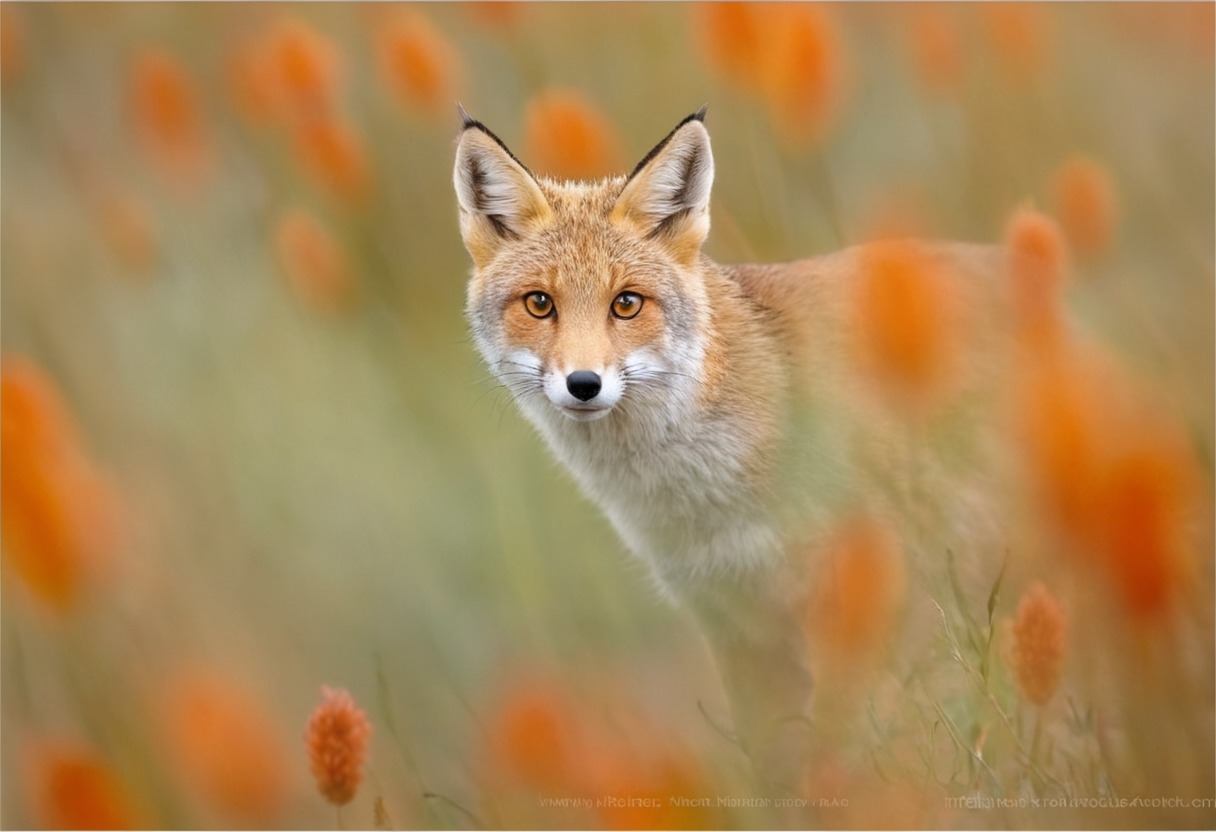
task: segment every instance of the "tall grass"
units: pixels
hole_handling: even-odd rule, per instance
[[[760,825],[1004,827],[1210,827],[1216,820],[1213,754],[1213,163],[1213,21],[1211,5],[794,6],[778,4],[95,5],[5,3],[0,7],[3,530],[0,824],[4,826],[750,827]],[[1013,288],[1022,357],[1008,379],[1008,439],[1022,464],[1007,486],[1007,550],[972,552],[964,538],[929,564],[908,564],[895,534],[866,517],[836,516],[807,625],[819,667],[811,765],[801,795],[775,795],[753,784],[708,655],[688,619],[664,603],[478,364],[461,318],[466,272],[449,178],[458,99],[542,172],[577,177],[625,170],[682,117],[707,101],[718,172],[708,253],[722,261],[793,259],[860,241],[894,216],[931,236],[1008,243],[1021,254]],[[959,351],[935,275],[897,253],[871,269],[871,367],[898,407],[927,406]],[[312,780],[304,736],[319,685],[346,689],[372,725],[363,779],[344,773],[340,820]],[[945,535],[952,495],[905,495],[926,541]]]

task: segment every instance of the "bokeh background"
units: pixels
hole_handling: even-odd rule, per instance
[[[0,820],[4,827],[740,827],[814,823],[829,826],[1201,826],[1213,824],[1212,558],[1214,25],[1212,4],[861,5],[611,4],[4,4],[0,5],[3,454],[2,769]],[[919,656],[876,656],[839,695],[807,780],[808,810],[744,807],[744,798],[773,796],[751,785],[709,657],[689,619],[663,601],[478,363],[461,318],[467,263],[449,184],[458,99],[539,173],[578,179],[625,171],[680,119],[707,101],[718,172],[708,253],[722,261],[793,259],[840,248],[894,222],[937,236],[993,243],[1023,231],[1052,258],[1066,314],[1149,415],[1130,446],[1111,439],[1117,473],[1096,558],[1045,513],[1025,512],[1030,538],[1055,540],[979,597],[943,577],[926,592],[941,608],[942,630]],[[340,810],[315,789],[303,734],[324,685],[348,690],[372,727],[362,785]],[[1040,421],[1081,426],[1044,453],[1048,496],[1091,487],[1069,452],[1098,426],[1106,382],[1064,375],[1062,405]],[[881,559],[860,559],[859,586],[824,608],[881,625],[892,604]],[[1029,205],[1043,225],[1007,231],[1015,210]],[[653,799],[658,807],[624,806],[603,797]],[[712,806],[673,805],[670,796],[711,799]]]

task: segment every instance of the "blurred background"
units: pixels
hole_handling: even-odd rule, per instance
[[[728,4],[1,4],[0,9],[3,454],[2,769],[0,824],[6,827],[742,827],[813,823],[830,826],[1208,826],[1212,825],[1212,563],[1214,22],[1212,4],[754,5]],[[756,796],[708,655],[689,619],[665,602],[479,365],[462,320],[469,261],[460,243],[450,179],[458,99],[539,174],[582,179],[626,171],[683,117],[707,102],[718,172],[708,253],[722,262],[802,258],[851,244],[894,222],[937,236],[981,242],[1030,239],[1062,275],[1061,304],[1146,416],[1131,445],[1111,438],[1101,530],[1028,508],[1026,539],[1054,540],[988,594],[966,599],[940,583],[941,634],[915,658],[881,653],[854,677],[812,766],[802,815],[739,802]],[[340,810],[317,792],[303,736],[324,685],[348,690],[372,727],[362,785]],[[1093,432],[1108,376],[1079,373],[1039,413],[1047,495],[1091,487],[1069,452]],[[825,605],[843,616],[883,617],[879,591]],[[1034,210],[1040,227],[1009,225],[1016,209]],[[975,794],[1014,802],[966,805]]]

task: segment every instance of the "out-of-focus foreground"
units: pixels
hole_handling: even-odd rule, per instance
[[[6,827],[742,827],[764,825],[1004,827],[1213,825],[1213,261],[1214,31],[1212,4],[925,5],[547,4],[4,4],[0,6],[3,459],[2,824]],[[718,170],[709,254],[721,261],[796,259],[854,243],[895,222],[938,237],[1009,243],[1042,267],[1012,278],[1027,359],[1008,385],[1023,476],[1006,490],[1019,522],[979,592],[945,553],[927,579],[904,568],[899,541],[841,520],[807,627],[817,655],[816,747],[804,792],[789,801],[751,785],[708,655],[690,621],[655,596],[647,579],[479,367],[461,317],[468,259],[459,242],[450,175],[458,99],[539,173],[577,179],[625,171],[684,115],[707,102]],[[906,365],[933,340],[932,319],[874,311],[883,330]],[[888,638],[911,606],[941,620],[932,637],[912,647]],[[921,495],[947,513],[951,494]]]

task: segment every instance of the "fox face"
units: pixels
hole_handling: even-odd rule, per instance
[[[457,150],[454,176],[463,240],[475,264],[465,307],[477,346],[490,368],[532,420],[591,422],[625,411],[635,416],[657,409],[671,409],[692,394],[703,371],[707,318],[705,291],[696,267],[709,226],[708,206],[714,166],[701,111],[685,119],[627,175],[592,183],[559,183],[534,176],[491,131],[466,115]]]

